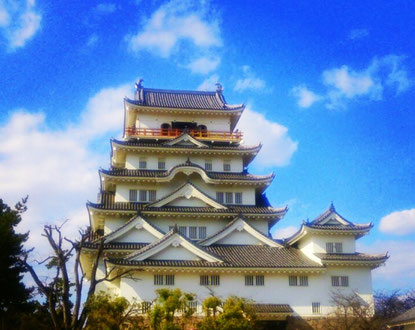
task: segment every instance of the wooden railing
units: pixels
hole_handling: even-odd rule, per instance
[[[127,136],[131,137],[135,137],[157,139],[165,139],[174,138],[180,136],[185,130],[181,129],[162,129],[142,128],[128,127],[125,132]],[[225,141],[238,142],[241,140],[243,135],[242,132],[208,131],[206,130],[186,130],[189,134],[194,137],[201,140]]]

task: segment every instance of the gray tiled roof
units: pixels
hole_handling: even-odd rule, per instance
[[[241,110],[244,108],[244,104],[236,105],[231,105],[227,104],[221,92],[184,91],[176,90],[150,89],[148,88],[142,88],[138,90],[137,96],[137,100],[126,100],[130,103],[143,106],[169,108],[193,109],[214,110]]]
[[[293,313],[293,311],[289,304],[260,304],[254,303],[256,304],[249,304],[247,305],[251,306],[256,313]]]
[[[315,229],[332,230],[352,231],[361,230],[366,230],[372,228],[373,224],[360,224],[340,225],[328,225],[326,224],[322,225],[318,225],[310,223],[306,223],[305,226]]]
[[[403,325],[408,323],[415,324],[415,307],[411,309],[393,319],[389,322],[388,323],[389,326],[394,326]]]
[[[105,243],[104,246],[104,250],[137,250],[141,249],[149,244],[150,243],[138,243],[116,242],[113,242],[109,243]],[[95,242],[84,242],[83,245],[84,248],[95,249],[99,248],[99,243]]]
[[[378,261],[383,260],[387,258],[387,255],[383,254],[375,254],[353,253],[316,253],[315,255],[319,258],[325,261],[343,261],[347,260],[354,261]]]

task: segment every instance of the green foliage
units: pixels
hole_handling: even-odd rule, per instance
[[[23,243],[28,239],[28,233],[22,234],[16,233],[15,228],[22,221],[21,214],[26,211],[27,196],[12,209],[0,199],[0,240],[1,244],[0,255],[0,317],[3,325],[7,324],[10,322],[14,323],[19,321],[19,314],[27,311],[33,309],[33,305],[27,302],[30,298],[32,290],[25,287],[22,282],[23,274],[25,270],[24,266],[21,264],[20,259],[23,254]]]
[[[219,298],[215,296],[213,296],[206,298],[203,302],[203,309],[205,313],[206,316],[208,317],[212,315],[215,319],[217,313],[218,307],[220,307],[222,304],[222,300]]]

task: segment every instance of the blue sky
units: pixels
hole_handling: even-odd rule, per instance
[[[276,237],[286,236],[300,226],[302,220],[315,217],[326,209],[332,200],[341,214],[351,221],[376,223],[371,235],[358,241],[360,250],[371,252],[390,252],[391,257],[387,264],[374,272],[374,288],[411,288],[415,279],[415,175],[414,166],[415,144],[415,41],[415,3],[408,1],[381,2],[377,1],[296,2],[292,1],[204,1],[200,2],[174,1],[77,1],[69,2],[0,0],[0,138],[0,196],[11,204],[26,194],[30,195],[29,209],[22,227],[32,231],[30,245],[38,244],[41,224],[72,218],[71,230],[87,223],[85,200],[95,200],[98,187],[97,168],[109,165],[109,138],[120,136],[123,114],[122,97],[132,95],[135,80],[143,76],[145,86],[155,88],[212,90],[217,81],[222,82],[228,103],[247,103],[247,109],[238,127],[245,132],[246,143],[264,142],[263,150],[249,170],[255,173],[276,172],[276,179],[267,193],[274,206],[288,205],[290,210],[286,217],[274,227]]]

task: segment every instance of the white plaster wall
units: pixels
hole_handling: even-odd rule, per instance
[[[171,244],[169,247],[150,257],[149,259],[152,260],[201,260],[193,253],[192,253],[183,247],[182,246],[174,247]]]
[[[330,276],[333,274],[349,275],[350,287],[341,289],[341,293],[350,294],[355,290],[365,299],[372,304],[372,292],[370,270],[362,268],[337,268],[335,269],[329,269],[325,274],[319,275],[309,275],[309,287],[295,287],[289,286],[288,279],[288,274],[265,274],[265,286],[245,286],[244,277],[246,273],[234,274],[220,274],[220,285],[210,287],[216,295],[224,299],[230,295],[234,295],[253,300],[258,303],[265,303],[288,304],[292,307],[295,313],[302,316],[313,316],[311,306],[313,302],[320,302],[323,314],[330,312],[332,307],[331,294],[336,291],[331,286],[331,280]],[[152,273],[138,273],[134,276],[139,280],[135,281],[125,278],[121,279],[121,293],[128,299],[136,298],[140,301],[147,301],[155,299],[155,290],[167,286],[154,286],[154,278]],[[209,275],[214,273],[181,273],[175,273],[175,285],[170,288],[180,288],[185,291],[197,294],[200,301],[210,295],[210,291],[205,287],[199,285],[200,281],[199,275],[204,274]]]
[[[260,244],[263,245],[264,243],[260,241],[249,233],[244,230],[241,231],[235,230],[234,231],[217,242],[214,244],[225,244],[246,245],[256,245]]]
[[[305,252],[318,253],[326,253],[326,242],[341,242],[343,246],[343,253],[352,253],[356,252],[355,247],[355,240],[354,236],[332,235],[326,235],[308,234],[306,238],[302,239],[298,247]]]
[[[129,231],[120,237],[114,240],[113,242],[124,242],[129,243],[133,242],[146,243],[151,243],[157,240],[157,238],[143,228],[139,229],[134,228]]]

